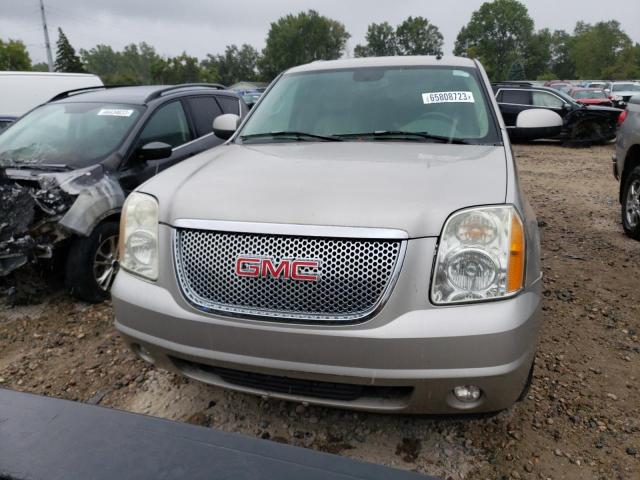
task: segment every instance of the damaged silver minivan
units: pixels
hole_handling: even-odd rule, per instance
[[[127,193],[155,174],[185,159],[223,142],[211,132],[213,120],[224,113],[242,116],[248,109],[237,95],[216,85],[176,85],[83,89],[60,94],[51,101],[33,110],[0,134],[0,277],[5,276],[29,262],[60,259],[63,264],[67,283],[76,297],[89,302],[101,301],[107,297],[116,271],[119,215]]]
[[[118,330],[142,359],[200,381],[239,391],[309,403],[382,412],[445,413],[494,411],[506,408],[523,395],[531,378],[539,328],[541,277],[538,224],[521,190],[509,138],[485,72],[476,60],[452,57],[390,57],[316,62],[289,70],[276,79],[239,128],[237,117],[225,115],[214,121],[214,133],[229,139],[225,145],[191,159],[145,183],[127,198],[122,217],[120,267],[112,292]],[[545,110],[527,110],[518,121],[518,128],[551,128],[559,116]]]

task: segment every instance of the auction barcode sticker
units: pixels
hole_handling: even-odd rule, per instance
[[[134,110],[128,109],[118,109],[104,108],[99,111],[97,115],[102,116],[110,116],[127,117],[131,116]]]
[[[449,103],[475,103],[473,93],[468,91],[451,91],[449,92],[439,92],[423,93],[422,96],[424,104]]]

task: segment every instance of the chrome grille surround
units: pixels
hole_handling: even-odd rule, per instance
[[[343,229],[329,226],[325,232],[336,236],[321,236],[318,227],[299,231],[305,236],[255,233],[256,227],[239,231],[237,223],[227,226],[237,231],[224,230],[226,222],[210,222],[215,229],[202,229],[203,224],[185,221],[174,223],[174,258],[178,283],[186,300],[199,310],[224,315],[254,317],[270,320],[336,323],[363,321],[381,309],[391,293],[400,271],[406,247],[406,233],[396,230],[386,230],[387,238],[368,238],[364,229]],[[320,261],[320,272],[308,271],[304,273],[319,273],[319,282],[307,282],[270,278],[252,278],[240,277],[235,274],[235,261],[241,255],[268,258],[278,262],[284,259],[316,259]],[[363,233],[364,238],[349,238],[342,235]],[[386,231],[372,228],[370,233],[380,236]],[[298,232],[298,229],[284,228],[287,233]]]

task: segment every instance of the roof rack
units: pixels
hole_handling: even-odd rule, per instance
[[[501,81],[497,82],[493,82],[493,85],[506,85],[513,86],[532,87],[534,83],[529,82],[521,81]]]
[[[145,103],[152,100],[160,97],[175,90],[177,90],[194,87],[201,88],[209,88],[221,90],[228,88],[223,85],[215,83],[182,83],[184,84],[173,85],[164,87],[157,90],[153,92],[145,98]]]
[[[108,86],[102,85],[100,86],[96,86],[79,88],[66,91],[60,93],[51,98],[48,102],[50,102],[70,97],[71,96],[89,91],[101,89],[113,88],[113,86]]]

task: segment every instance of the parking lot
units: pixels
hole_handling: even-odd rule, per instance
[[[617,193],[618,185],[611,173],[612,145],[582,149],[563,148],[554,143],[514,146],[523,188],[537,214],[542,236],[544,279],[543,325],[533,384],[526,400],[497,415],[468,418],[446,418],[363,414],[283,402],[223,391],[150,368],[127,350],[114,329],[110,304],[92,306],[75,302],[65,292],[50,291],[45,302],[12,307],[5,304],[0,307],[0,386],[80,401],[199,424],[449,478],[608,478],[640,478],[640,420],[637,415],[640,371],[640,292],[637,287],[640,258],[639,244],[623,235]]]

